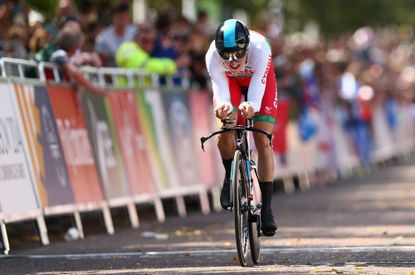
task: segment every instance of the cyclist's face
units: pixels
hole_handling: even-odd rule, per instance
[[[245,70],[246,58],[247,58],[246,55],[244,57],[235,61],[236,60],[230,61],[224,61],[225,68],[232,73],[237,73],[242,72]]]

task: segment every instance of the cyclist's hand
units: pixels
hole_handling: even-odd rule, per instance
[[[243,102],[239,105],[239,109],[241,113],[243,118],[248,119],[253,118],[253,117],[255,114],[254,108],[252,106],[249,102]]]
[[[215,113],[216,117],[222,120],[226,118],[232,113],[233,109],[232,105],[228,103],[221,103],[217,105],[215,109]]]

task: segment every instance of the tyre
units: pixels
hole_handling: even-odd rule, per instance
[[[241,266],[246,266],[249,246],[249,217],[247,187],[247,176],[245,163],[242,158],[242,155],[240,151],[236,151],[234,156],[233,167],[232,183],[233,191],[233,209],[235,221],[235,233],[237,250],[238,254],[238,258]]]
[[[257,265],[260,261],[260,239],[259,234],[260,226],[260,216],[256,215],[250,217],[249,238],[251,255],[253,263]]]

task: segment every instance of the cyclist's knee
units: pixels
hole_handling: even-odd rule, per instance
[[[218,136],[218,143],[220,146],[227,147],[233,147],[234,143],[235,143],[234,138],[234,134],[233,136],[232,132],[228,132],[230,133],[223,133]]]
[[[269,139],[265,136],[264,135],[255,133],[254,135],[254,139],[256,147],[258,151],[267,150],[271,149],[270,143]]]

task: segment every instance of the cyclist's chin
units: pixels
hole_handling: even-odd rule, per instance
[[[240,64],[236,66],[228,66],[228,71],[229,69],[230,73],[234,74],[241,73],[244,71],[244,66]]]

